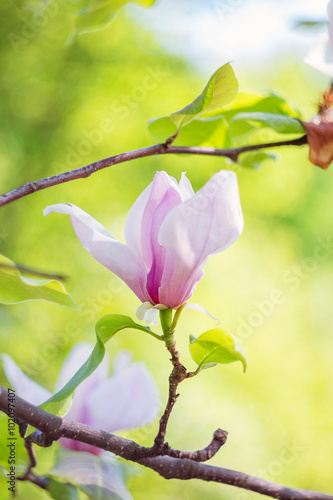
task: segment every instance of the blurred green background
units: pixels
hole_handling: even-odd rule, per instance
[[[168,156],[138,160],[100,171],[90,178],[57,186],[17,201],[1,209],[0,252],[16,262],[69,276],[66,287],[83,310],[77,311],[38,301],[0,308],[0,352],[8,352],[27,374],[52,391],[59,368],[72,345],[81,340],[95,341],[94,324],[102,315],[112,312],[133,316],[140,302],[129,289],[88,254],[75,237],[69,219],[55,214],[43,219],[42,208],[53,203],[72,202],[94,216],[121,240],[127,211],[158,170],[165,170],[178,179],[184,170],[197,191],[215,171],[226,168],[237,171],[245,224],[243,236],[226,252],[211,259],[192,299],[221,319],[221,325],[239,337],[250,364],[245,376],[239,363],[204,371],[199,377],[184,383],[169,425],[168,442],[177,449],[198,449],[207,446],[216,427],[229,431],[228,442],[210,463],[256,475],[297,488],[320,490],[332,494],[333,440],[333,347],[332,284],[333,256],[332,239],[333,170],[323,171],[309,164],[307,147],[280,149],[278,163],[265,163],[260,170],[246,169],[217,158]],[[65,47],[70,11],[64,2],[40,29],[24,33],[25,20],[32,16],[24,1],[11,5],[0,4],[1,25],[0,82],[0,184],[2,193],[32,180],[75,168],[112,155],[152,144],[146,126],[148,118],[167,114],[187,104],[201,91],[210,74],[201,74],[179,56],[168,55],[149,32],[124,12],[104,31],[78,37],[71,46]],[[241,91],[275,90],[297,106],[308,121],[315,113],[315,104],[327,81],[291,55],[237,72]],[[262,497],[227,486],[198,482],[167,481],[150,471],[137,467],[138,472],[127,484],[135,500],[170,498],[244,500]],[[165,401],[170,364],[163,345],[133,331],[117,334],[107,348],[112,359],[123,348],[131,350],[136,360],[144,360],[154,375]],[[188,351],[188,334],[197,335],[215,326],[211,320],[192,311],[184,311],[177,330],[178,346],[185,366],[195,368]],[[122,434],[150,446],[157,429],[157,422],[147,428]],[[46,499],[49,495],[30,484],[19,484],[17,499]],[[40,473],[46,472],[54,457],[54,449],[37,449]],[[19,446],[19,463],[26,464],[25,448]],[[6,418],[0,418],[1,435],[6,436]],[[9,498],[3,478],[0,485],[3,499]],[[0,460],[5,464],[7,451],[1,445]],[[316,258],[319,246],[323,247],[321,261]],[[1,371],[0,382],[8,386]],[[8,37],[12,32],[21,38]],[[279,304],[272,301],[278,294]],[[149,88],[146,75],[151,75]]]

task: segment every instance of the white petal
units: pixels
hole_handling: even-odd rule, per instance
[[[181,192],[183,200],[184,201],[186,201],[195,195],[195,193],[192,187],[191,183],[186,176],[186,172],[183,172],[179,183],[179,188]]]
[[[160,395],[155,383],[150,373],[144,363],[139,362],[132,365],[115,376],[109,378],[87,396],[89,407],[89,418],[90,424],[108,432],[112,432],[118,430],[138,427],[146,424],[156,417],[160,407]]]
[[[314,47],[312,47],[304,59],[305,62],[322,73],[327,75],[333,78],[333,52],[329,37],[327,34],[319,36],[317,41]]]
[[[153,305],[148,302],[144,302],[146,303],[141,304],[137,310],[136,313],[136,317],[141,321],[145,320],[148,324],[157,325],[158,323],[158,311],[167,309],[167,306],[160,304]]]
[[[113,362],[113,375],[117,375],[125,369],[126,369],[131,365],[133,357],[131,352],[127,350],[123,350],[118,353],[117,354]]]
[[[145,319],[145,315],[147,311],[147,310],[151,309],[154,306],[149,302],[145,302],[141,304],[136,311],[136,316],[138,320],[142,321]]]
[[[16,394],[31,403],[37,406],[46,401],[52,394],[52,393],[40,385],[23,373],[23,372],[8,354],[3,353],[1,356],[5,375],[12,388],[16,391]]]
[[[87,213],[74,205],[66,203],[51,206],[44,209],[44,216],[52,212],[62,213],[70,215],[72,224],[76,234],[85,249],[97,260],[124,281],[133,291],[141,301],[147,300],[146,283],[146,273],[144,265],[136,255],[130,248],[116,240],[103,226]]]
[[[195,310],[199,312],[208,316],[214,320],[217,321],[218,325],[220,322],[220,320],[219,320],[210,313],[204,308],[200,305],[195,303],[186,303],[184,309],[193,310]]]
[[[158,323],[158,317],[159,313],[158,310],[153,307],[153,308],[150,309],[146,311],[145,316],[145,321],[149,324],[153,325],[157,325]]]

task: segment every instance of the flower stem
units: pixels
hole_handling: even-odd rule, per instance
[[[185,303],[182,305],[177,309],[176,309],[174,317],[170,327],[170,331],[173,332],[174,332],[178,323],[181,313],[185,307],[186,305],[186,303]]]
[[[173,343],[174,339],[174,332],[171,327],[173,322],[172,323],[172,318],[173,310],[171,309],[160,310],[160,317],[161,325],[163,332],[164,342],[165,340],[166,345],[169,345]]]

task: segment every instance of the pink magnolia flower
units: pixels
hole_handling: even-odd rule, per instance
[[[125,226],[125,244],[120,243],[98,222],[80,208],[68,203],[48,206],[44,211],[44,215],[54,212],[69,214],[75,232],[85,249],[96,259],[120,278],[131,288],[143,304],[138,311],[139,320],[145,317],[148,322],[156,322],[151,309],[178,308],[188,300],[194,292],[196,285],[204,275],[203,266],[210,256],[221,252],[230,246],[242,234],[243,222],[236,174],[230,171],[222,171],[214,175],[201,190],[195,194],[186,175],[182,174],[179,184],[163,170],[156,174],[151,184],[143,191],[129,211]]]
[[[327,9],[328,21],[328,33],[322,35],[318,38],[316,43],[312,49],[308,53],[304,59],[304,61],[316,69],[325,74],[333,78],[333,0],[328,3]]]
[[[159,392],[151,375],[146,366],[143,362],[131,363],[131,354],[127,351],[123,351],[118,354],[114,362],[113,376],[108,377],[109,360],[107,356],[93,373],[79,385],[74,394],[72,404],[66,418],[110,432],[138,427],[145,425],[155,418],[160,406]],[[39,405],[46,401],[52,393],[24,374],[8,354],[2,354],[3,367],[7,379],[18,395],[35,405]],[[89,356],[93,347],[90,343],[82,342],[75,345],[69,353],[61,368],[55,388],[56,392],[64,386]],[[74,450],[88,452],[98,455],[103,451],[91,445],[61,437],[60,441],[64,447]]]

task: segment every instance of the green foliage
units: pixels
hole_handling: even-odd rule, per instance
[[[79,500],[79,493],[76,487],[68,483],[61,482],[51,477],[48,480],[47,489],[51,497],[55,500]]]
[[[12,261],[0,254],[0,304],[15,304],[32,300],[42,300],[54,303],[63,306],[75,309],[80,309],[61,283],[55,280],[48,280],[34,279],[22,276]]]
[[[301,122],[298,120],[289,116],[272,113],[258,112],[250,112],[246,113],[244,112],[235,115],[230,122],[234,123],[238,121],[242,121],[252,126],[268,127],[272,129],[280,134],[304,134],[305,130]]]
[[[98,456],[88,453],[80,453],[62,448],[58,453],[57,462],[50,474],[54,477],[69,481],[88,496],[89,500],[131,500],[131,496],[125,486],[123,476],[122,466],[110,455],[105,454]],[[61,500],[61,497],[53,497],[57,500]],[[67,499],[72,500],[72,496]]]
[[[185,146],[210,146],[218,148],[227,147],[230,143],[230,128],[228,123],[225,119],[223,115],[211,116],[213,117],[199,118],[195,119],[186,126],[181,128],[173,144]],[[155,142],[164,142],[169,137],[176,133],[177,128],[172,122],[169,117],[165,117],[150,120],[148,127],[150,133]]]
[[[276,161],[279,156],[275,154],[265,152],[260,150],[258,151],[252,151],[245,153],[240,154],[238,160],[238,164],[245,168],[250,169],[260,169],[265,161]]]
[[[229,103],[236,97],[238,90],[238,82],[231,66],[228,62],[216,71],[210,78],[206,86],[200,95],[191,103],[178,111],[172,113],[167,117],[156,118],[149,121],[149,129],[153,137],[160,141],[165,140],[172,135],[201,116],[219,110]],[[208,140],[217,126],[223,124],[223,120],[217,121],[202,120],[190,129],[187,140],[194,140],[191,145],[199,144]],[[208,135],[205,134],[205,128]]]
[[[220,109],[224,106],[232,101],[236,97],[238,90],[238,82],[234,72],[230,64],[228,63],[221,67],[212,75],[202,93],[191,103],[180,110],[171,114],[170,116],[173,123],[179,128],[184,126],[203,114],[213,112]]]
[[[215,328],[204,333],[197,338],[192,335],[190,337],[190,342],[189,346],[191,355],[193,359],[198,365],[198,370],[205,369],[216,365],[217,364],[228,364],[237,361],[241,361],[245,373],[247,365],[247,362],[243,350],[232,334],[227,331],[220,328]]]
[[[143,7],[149,7],[153,5],[156,0],[98,0],[91,3],[74,17],[74,25],[75,27],[71,35],[70,42],[79,34],[89,33],[99,31],[109,26],[114,20],[119,11],[119,9],[129,3],[134,3]]]

